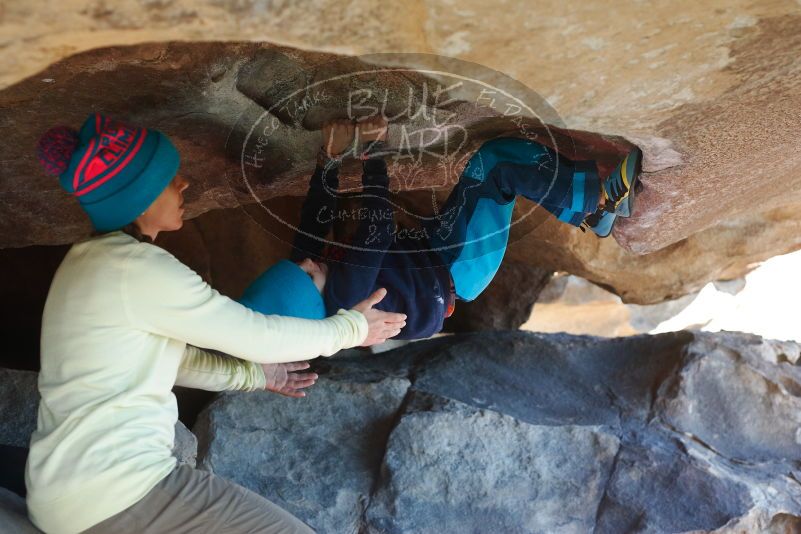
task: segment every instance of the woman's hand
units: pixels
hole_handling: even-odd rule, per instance
[[[290,363],[260,364],[263,369],[266,381],[265,390],[271,391],[288,397],[299,398],[305,397],[305,393],[299,390],[313,385],[318,377],[316,373],[299,373],[297,372],[310,368],[309,362],[292,362]]]
[[[398,335],[406,323],[406,315],[401,313],[386,312],[381,310],[373,309],[373,306],[382,300],[385,296],[387,292],[383,287],[374,292],[371,296],[354,306],[353,309],[362,313],[368,321],[368,333],[367,337],[361,345],[365,347],[384,342],[387,339]]]

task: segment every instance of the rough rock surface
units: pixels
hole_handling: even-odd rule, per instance
[[[31,433],[35,432],[39,399],[37,387],[37,373],[4,369],[0,369],[0,444],[18,447],[28,447]]]
[[[614,240],[601,241],[538,215],[515,228],[510,258],[553,270],[566,270],[611,288],[627,302],[651,303],[693,292],[712,279],[741,277],[755,261],[799,248],[799,164],[792,110],[799,106],[798,23],[789,6],[725,6],[712,15],[697,13],[693,26],[668,18],[655,9],[635,15],[642,28],[625,45],[611,27],[598,28],[595,7],[581,7],[567,17],[536,31],[539,53],[525,53],[523,64],[507,43],[484,42],[486,31],[471,29],[468,21],[430,7],[432,19],[454,29],[462,46],[447,46],[440,36],[427,43],[438,51],[485,64],[516,77],[554,104],[570,129],[577,150],[567,156],[595,157],[607,169],[632,142],[645,149],[646,189],[633,218],[622,223]],[[0,146],[1,190],[5,216],[0,223],[0,246],[68,242],[89,231],[78,206],[37,169],[32,150],[38,135],[51,124],[80,122],[89,110],[97,110],[165,130],[176,139],[184,159],[183,170],[197,185],[188,198],[188,216],[245,202],[236,184],[228,183],[237,170],[224,148],[256,111],[273,102],[293,86],[282,84],[296,75],[316,81],[322,74],[313,70],[332,56],[256,43],[199,42],[139,45],[92,50],[67,58],[27,78],[0,91],[3,142]],[[265,152],[271,168],[254,192],[262,199],[299,193],[315,146],[312,129],[341,106],[341,101],[306,112],[299,128],[286,127],[280,143]],[[149,12],[133,14],[123,4],[105,15],[86,9],[75,28],[107,24],[94,16],[132,17],[128,40],[142,38],[133,29],[148,22]],[[482,140],[508,131],[494,125],[491,116],[458,115],[471,134],[470,151]],[[560,32],[563,23],[584,36],[578,47],[546,47],[548,31]],[[483,19],[490,26],[517,29],[531,47],[531,28],[517,26],[495,11]],[[443,186],[430,161],[422,170],[421,185]],[[252,22],[266,15],[243,4],[235,12]],[[53,56],[76,48],[44,46],[40,53]],[[379,79],[398,98],[399,79]],[[590,64],[578,51],[585,48],[601,51]],[[99,33],[92,38],[98,44],[111,44],[113,38]],[[19,5],[12,10],[12,21],[32,8]],[[594,80],[592,87],[564,82],[569,79]],[[34,38],[58,42],[59,33]],[[13,22],[7,29],[16,50]],[[229,19],[214,19],[222,30]],[[202,20],[207,5],[194,14]],[[395,10],[380,10],[379,20]],[[34,120],[25,113],[37,108]],[[428,26],[422,33],[442,31]],[[531,208],[522,201],[520,212]]]
[[[196,466],[196,462],[198,446],[198,442],[195,435],[179,421],[175,424],[175,435],[174,446],[172,452],[173,456],[178,460],[179,464],[185,464],[194,467]]]
[[[225,142],[252,114],[285,94],[295,74],[315,81],[323,74],[313,70],[333,57],[307,49],[332,49],[331,32],[349,53],[410,51],[443,54],[481,63],[515,77],[548,100],[559,112],[576,143],[575,156],[598,158],[605,169],[633,142],[645,149],[646,189],[632,219],[622,222],[614,240],[600,241],[537,216],[515,229],[511,258],[552,270],[566,270],[611,288],[627,302],[651,303],[693,292],[712,279],[740,277],[756,261],[799,248],[800,166],[796,132],[801,80],[797,4],[788,1],[759,6],[740,1],[708,10],[686,1],[664,10],[611,2],[600,17],[597,6],[549,4],[541,24],[514,18],[515,9],[501,12],[478,2],[461,3],[458,9],[422,4],[409,7],[408,17],[370,1],[359,2],[348,15],[324,1],[309,14],[305,7],[266,7],[250,2],[204,2],[194,5],[151,3],[143,10],[127,1],[104,6],[75,1],[69,17],[57,18],[19,0],[7,7],[3,24],[8,61],[0,71],[7,85],[1,92],[0,192],[6,216],[0,222],[0,246],[69,242],[86,233],[88,225],[74,202],[36,168],[32,148],[39,133],[54,123],[79,123],[89,110],[98,110],[162,129],[175,138],[184,157],[184,171],[197,185],[188,202],[190,218],[211,209],[239,205],[242,194],[224,178],[233,176]],[[272,167],[255,192],[261,199],[299,193],[315,144],[311,130],[341,102],[308,110],[298,128],[287,127],[281,143],[266,150]],[[474,142],[508,132],[493,125],[491,116],[460,115]],[[263,39],[265,28],[273,28],[270,39],[304,45],[305,51],[256,43],[187,42],[164,44],[167,40]],[[431,165],[422,169],[421,184],[442,185]],[[370,25],[347,22],[357,12],[371,12]],[[92,47],[144,41],[152,43],[80,52]],[[399,80],[390,78],[375,83],[398,90]],[[562,46],[564,34],[580,37],[573,46]],[[289,23],[303,10],[302,24]]]
[[[385,441],[409,386],[406,379],[388,377],[380,381],[366,384],[321,380],[313,392],[301,400],[285,398],[266,392],[243,396],[226,394],[216,401],[213,408],[200,415],[194,431],[202,437],[201,448],[205,453],[200,466],[239,483],[263,495],[270,495],[275,502],[325,532],[356,532],[361,521],[365,497],[371,493],[373,479],[380,466],[383,448],[375,446]],[[331,486],[331,476],[337,479],[336,489]]]
[[[87,234],[90,226],[77,203],[58,187],[57,179],[43,175],[33,151],[20,153],[19,146],[35,146],[38,136],[51,125],[61,123],[79,126],[91,110],[163,130],[178,146],[182,159],[182,172],[194,182],[193,191],[186,193],[188,218],[212,209],[245,205],[282,196],[304,194],[319,142],[319,128],[324,120],[347,114],[350,86],[339,86],[335,77],[376,67],[365,61],[262,44],[234,43],[157,43],[93,50],[61,60],[40,74],[0,91],[0,108],[4,111],[0,132],[8,136],[0,148],[3,174],[0,191],[14,217],[0,222],[0,247],[65,243]],[[456,101],[445,106],[427,93],[438,81],[420,74],[388,71],[384,74],[358,77],[358,86],[386,93],[387,113],[402,117],[393,123],[388,143],[395,148],[402,142],[400,126],[418,126],[407,106],[425,110],[430,115],[450,113],[449,121],[465,129],[450,169],[443,171],[440,159],[422,152],[421,166],[414,169],[414,177],[392,172],[392,190],[443,189],[453,184],[472,151],[487,139],[499,135],[515,135],[521,128],[498,118],[499,112],[490,108],[478,108],[449,93],[439,99]],[[523,121],[533,130],[542,133],[542,141],[558,146],[570,157],[597,158],[604,169],[615,163],[628,145],[620,138],[575,133],[573,141],[555,124],[552,139],[536,119]],[[360,166],[352,159],[343,167],[344,188],[354,185]],[[25,117],[25,109],[43,110],[35,122]],[[416,137],[407,141],[411,149],[421,146]],[[308,101],[293,95],[308,93]],[[455,64],[456,74],[466,68]],[[53,85],[40,80],[58,80]]]
[[[595,516],[619,446],[618,438],[603,427],[531,425],[490,410],[481,410],[453,401],[445,401],[434,407],[427,406],[420,410],[408,409],[394,429],[387,445],[382,474],[385,480],[372,499],[367,516],[370,532],[438,532],[438,525],[446,525],[450,532],[536,532],[548,524],[556,531],[590,532],[595,524]]]
[[[800,345],[733,333],[681,333],[613,339],[578,336],[500,332],[438,338],[369,357],[353,354],[317,362],[322,379],[302,402],[249,394],[226,394],[209,406],[195,429],[201,439],[200,463],[282,504],[321,532],[495,531],[512,532],[740,532],[750,529],[776,533],[799,524],[801,501],[796,463],[801,447],[794,439],[800,423],[792,414],[801,402]]]
[[[33,534],[42,533],[27,519],[27,511],[25,501],[22,497],[4,488],[0,487],[0,532],[11,534]]]
[[[37,410],[40,397],[37,388],[38,372],[14,370],[0,368],[0,445],[28,448],[30,441],[30,436],[36,430]],[[197,453],[197,439],[179,420],[175,427],[176,442],[173,454],[181,462],[194,466]]]
[[[7,483],[14,486],[14,491],[24,492],[24,461],[32,432],[36,430],[36,414],[40,396],[37,389],[38,372],[14,370],[0,368],[0,446],[14,452],[14,462],[20,461],[19,465],[9,465],[9,458],[4,458],[2,478]],[[27,534],[41,532],[28,521],[24,498],[5,487],[0,487],[0,533]],[[173,454],[180,463],[196,466],[197,439],[180,421],[175,424],[175,443]]]

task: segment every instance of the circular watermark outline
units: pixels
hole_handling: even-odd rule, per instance
[[[280,131],[281,127],[290,127],[277,111],[284,108],[290,101],[300,95],[304,96],[303,104],[295,107],[303,112],[320,105],[325,98],[313,102],[306,106],[305,97],[314,88],[371,74],[394,75],[414,74],[431,77],[433,81],[438,78],[449,78],[471,83],[484,88],[489,94],[502,96],[514,102],[519,111],[527,110],[529,119],[537,122],[536,127],[544,130],[550,141],[549,147],[554,158],[553,174],[550,178],[545,198],[554,185],[559,167],[560,152],[557,141],[549,126],[564,127],[561,118],[545,99],[523,84],[504,74],[479,64],[445,56],[416,54],[372,54],[347,58],[348,63],[358,62],[375,65],[371,69],[347,70],[339,74],[305,84],[284,95],[268,108],[264,108],[247,130],[239,151],[239,165],[240,177],[253,200],[276,221],[295,232],[320,241],[324,244],[364,252],[374,252],[376,249],[345,242],[328,241],[325,237],[306,232],[285,219],[262,202],[248,176],[246,157],[249,141],[254,138],[256,130],[263,121],[270,120],[270,134]],[[410,63],[418,63],[422,57],[427,62],[445,60],[452,65],[471,70],[477,70],[516,86],[519,91],[526,92],[528,97],[537,101],[533,106],[510,91],[476,78],[446,70],[413,66],[391,66],[384,63],[398,62],[398,58],[411,59]],[[525,220],[542,206],[534,202],[527,211],[508,224],[486,233],[477,238],[437,247],[422,248],[413,252],[439,252],[449,249],[462,249],[467,245],[479,243],[501,234],[508,235],[504,245],[508,247],[511,228]],[[532,136],[524,130],[533,125],[523,120],[523,116],[504,114],[498,114],[493,118],[506,120],[520,119],[518,125],[522,133],[521,139],[532,140],[540,136],[537,132]],[[317,71],[335,66],[344,60],[338,59],[313,68]],[[411,213],[402,206],[387,199],[394,208],[421,219],[426,217]],[[380,250],[384,254],[409,254],[409,249],[392,250],[391,246],[388,250]],[[434,213],[429,219],[437,219],[442,217],[435,200]],[[457,99],[444,103],[449,104],[454,102],[469,105],[469,100]],[[292,126],[299,127],[303,119],[295,116]],[[478,150],[471,155],[467,165],[479,154]],[[421,98],[420,109],[430,106]],[[346,193],[347,188],[329,193],[336,194]],[[494,99],[491,106],[479,106],[473,103],[476,107],[495,108]],[[268,126],[262,129],[262,135],[266,134]],[[466,138],[458,149],[468,143]],[[360,196],[371,196],[363,191]],[[438,93],[444,88],[438,84]],[[518,137],[508,134],[501,137]],[[352,97],[350,93],[348,99],[349,105]],[[234,137],[229,133],[228,141]],[[432,201],[436,197],[432,192]],[[439,109],[434,105],[434,112]],[[443,89],[451,90],[452,86]],[[488,120],[494,116],[488,115]],[[468,136],[468,130],[463,128]]]

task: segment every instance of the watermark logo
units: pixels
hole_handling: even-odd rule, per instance
[[[277,226],[289,231],[294,246],[313,256],[328,251],[329,258],[359,265],[413,264],[412,255],[424,255],[431,261],[449,265],[457,261],[500,260],[516,226],[530,230],[545,218],[542,210],[564,217],[558,202],[565,198],[569,163],[562,156],[552,127],[565,127],[555,110],[539,94],[508,76],[478,64],[445,57],[422,54],[374,54],[310,66],[292,64],[287,75],[287,60],[280,62],[282,71],[271,73],[268,65],[256,73],[266,81],[262,92],[253,89],[258,83],[249,83],[253,108],[244,114],[229,137],[228,152],[238,156],[238,173],[229,177],[233,189],[242,195],[241,205],[260,211],[259,221],[272,232]],[[322,127],[331,120],[350,121],[357,126],[377,117],[389,124],[386,142],[371,157],[380,156],[386,163],[386,180],[375,176],[363,178],[362,145],[356,137],[337,163],[324,165],[322,173],[313,171],[323,139]],[[275,207],[275,198],[304,197],[303,208],[288,215]],[[532,202],[515,202],[523,196]]]

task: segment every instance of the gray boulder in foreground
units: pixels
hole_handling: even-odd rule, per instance
[[[40,398],[37,387],[38,372],[18,370],[0,368],[0,445],[6,445],[25,448],[29,447],[31,434],[36,430],[38,405]],[[175,442],[173,453],[180,463],[195,466],[197,453],[197,439],[179,420],[175,426]]]
[[[182,423],[179,420],[175,425],[175,439],[172,454],[178,460],[179,464],[185,464],[194,467],[196,466],[196,462],[198,443],[196,436]]]
[[[602,426],[560,425],[531,425],[494,411],[477,409],[455,401],[445,401],[405,412],[390,437],[384,462],[383,481],[373,498],[366,514],[370,532],[441,532],[439,525],[446,525],[450,532],[531,532],[550,524],[558,531],[587,532],[592,530],[597,510],[619,446],[619,439]]]
[[[28,520],[25,500],[15,493],[5,488],[0,487],[0,533],[7,534],[35,534],[42,533]]]
[[[318,363],[321,379],[304,400],[288,399],[268,394],[225,394],[212,403],[199,418],[200,465],[256,491],[283,506],[321,532],[578,532],[785,532],[801,526],[800,442],[801,368],[797,367],[799,345],[735,333],[676,333],[615,339],[518,332],[498,332],[435,338],[373,356],[351,354]]]
[[[266,392],[242,394],[224,394],[200,415],[194,430],[200,438],[200,448],[204,453],[200,466],[266,496],[272,501],[324,532],[355,532],[362,522],[363,508],[370,494],[383,457],[386,440],[409,387],[409,380],[388,377],[373,383],[338,381],[321,378],[304,399],[293,399]]]
[[[30,440],[30,435],[35,431],[39,396],[37,388],[38,372],[14,370],[0,368],[0,444],[28,448]]]
[[[29,447],[31,434],[36,430],[37,410],[40,398],[37,388],[38,372],[4,369],[0,368],[0,445],[5,445],[25,448]],[[0,487],[0,534],[39,532],[28,520],[25,501],[22,497],[5,488]],[[179,420],[175,426],[175,445],[172,452],[180,463],[195,466],[197,453],[197,439]],[[17,471],[22,473],[24,465],[19,465]]]

